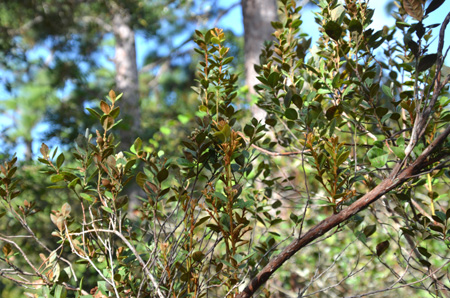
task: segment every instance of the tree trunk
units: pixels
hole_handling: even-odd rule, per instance
[[[27,161],[31,161],[32,159],[33,150],[32,149],[32,139],[26,139],[25,142],[25,147],[26,145],[25,152],[25,160]]]
[[[257,94],[254,89],[254,85],[258,84],[257,74],[254,68],[254,64],[259,64],[259,57],[264,41],[272,39],[272,34],[274,31],[270,23],[278,20],[276,0],[242,0],[242,8],[244,27],[244,34],[245,44],[244,48],[245,54],[245,68],[246,84],[249,89],[249,100]],[[251,105],[251,109],[253,116],[259,120],[264,118],[266,113],[255,105]]]
[[[134,141],[140,134],[141,122],[141,118],[139,98],[139,82],[136,56],[135,35],[133,29],[130,24],[131,17],[129,13],[126,9],[114,5],[113,11],[112,28],[115,38],[115,55],[114,60],[116,71],[115,79],[116,83],[116,93],[123,92],[123,96],[118,103],[121,109],[122,128],[119,130],[121,142],[118,149],[124,151],[129,150]],[[139,187],[135,184],[130,184],[125,188],[125,192],[129,197],[129,204],[128,208],[131,214],[130,218],[134,219],[133,211],[139,204],[138,196],[141,195]]]
[[[117,93],[123,92],[123,98],[118,102],[121,109],[121,113],[124,124],[120,132],[121,143],[120,150],[129,150],[135,139],[139,135],[141,121],[139,99],[139,91],[138,72],[136,58],[135,35],[133,30],[130,25],[131,16],[127,10],[122,8],[118,8],[113,15],[112,25],[115,38],[115,56],[114,60],[116,71],[115,77]]]

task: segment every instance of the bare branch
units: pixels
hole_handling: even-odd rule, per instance
[[[450,126],[448,126],[423,152],[410,166],[405,169],[396,177],[392,175],[384,180],[368,193],[359,199],[347,208],[342,211],[327,218],[312,228],[305,234],[301,237],[295,240],[290,244],[277,256],[270,261],[253,279],[242,292],[237,295],[236,298],[247,298],[252,296],[259,287],[265,283],[276,270],[297,252],[311,242],[329,231],[333,228],[339,225],[364,209],[387,193],[406,182],[411,176],[417,173],[421,169],[423,164],[430,155],[432,153],[443,144],[450,132]]]

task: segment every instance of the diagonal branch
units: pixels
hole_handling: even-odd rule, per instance
[[[339,225],[353,216],[366,208],[388,192],[403,184],[422,169],[428,157],[439,147],[443,144],[450,132],[450,124],[423,152],[413,163],[402,171],[395,177],[392,175],[384,180],[377,186],[365,195],[356,201],[346,209],[325,219],[311,229],[301,237],[296,239],[290,244],[277,256],[270,261],[253,279],[242,292],[237,295],[236,298],[247,298],[252,296],[258,288],[262,286],[271,276],[275,271],[279,268],[290,258],[301,249],[313,241]]]

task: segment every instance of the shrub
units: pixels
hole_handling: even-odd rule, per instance
[[[442,280],[448,267],[448,219],[450,215],[447,194],[449,144],[447,138],[450,132],[447,91],[450,77],[443,75],[445,29],[450,19],[449,13],[441,26],[437,52],[429,54],[433,25],[425,26],[421,21],[444,2],[434,0],[424,11],[422,1],[405,0],[395,15],[396,25],[376,32],[370,28],[373,12],[364,2],[348,0],[344,6],[335,1],[319,1],[320,12],[315,16],[322,34],[317,44],[310,53],[311,41],[301,30],[300,9],[293,1],[283,0],[280,6],[281,21],[273,23],[275,40],[263,49],[258,67],[260,84],[255,87],[260,96],[258,105],[268,113],[264,123],[239,115],[246,107],[235,104],[237,75],[232,73],[223,31],[215,28],[203,33],[196,31],[197,51],[203,58],[198,69],[198,86],[194,87],[200,103],[196,129],[183,141],[182,156],[172,157],[146,150],[141,139],[137,138],[129,152],[118,152],[113,132],[119,121],[121,94],[110,91],[106,101],[100,101],[99,109],[88,109],[100,122],[103,130],[78,137],[71,159],[44,144],[39,159],[55,188],[62,187],[70,191],[68,202],[55,202],[50,217],[55,227],[53,243],[43,242],[36,231],[40,226],[28,224],[37,215],[36,202],[20,198],[21,183],[17,176],[17,158],[3,162],[0,193],[5,211],[2,218],[18,222],[26,235],[6,231],[0,237],[3,244],[2,277],[35,290],[30,295],[50,297],[110,297],[251,297],[280,267],[287,268],[279,277],[299,296],[329,291],[343,295],[354,295],[356,290],[343,286],[361,272],[375,275],[381,266],[387,275],[372,285],[361,279],[357,281],[368,294],[409,287],[414,293],[423,290],[439,297],[448,291],[447,283]],[[140,186],[142,204],[135,210],[129,210],[127,184]],[[330,270],[336,270],[337,284],[321,286],[318,281]],[[301,249],[305,252],[295,257],[306,274],[285,263]],[[319,273],[321,257],[328,263],[327,269]],[[269,298],[271,292],[266,288],[259,294]],[[360,256],[366,264],[359,265]],[[317,254],[318,245],[323,255]]]

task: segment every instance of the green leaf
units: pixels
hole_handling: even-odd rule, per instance
[[[291,100],[293,95],[293,93],[291,89],[289,88],[285,96],[284,97],[283,103],[284,103],[285,108],[289,108],[292,102]]]
[[[221,217],[219,221],[222,229],[228,232],[230,231],[231,222],[230,220],[230,216],[228,214],[224,213]]]
[[[364,243],[368,242],[367,241],[367,238],[365,234],[364,233],[360,231],[356,231],[355,234],[355,235],[357,238],[359,240]]]
[[[57,175],[52,175],[50,178],[50,179],[52,183],[56,183],[63,180],[64,179],[64,175],[60,174],[55,174]]]
[[[134,148],[133,148],[135,152],[133,153],[138,153],[140,150],[142,146],[142,140],[138,137],[135,141],[133,145]]]
[[[48,165],[51,163],[49,161],[43,158],[38,158],[38,161],[44,164]]]
[[[63,153],[61,153],[58,157],[56,163],[57,168],[60,168],[64,162],[65,161],[65,157]]]
[[[303,22],[299,19],[294,20],[291,24],[291,28],[297,29],[302,23]]]
[[[106,285],[106,282],[104,281],[99,281],[97,282],[98,288],[98,289],[103,295],[107,295],[108,293]],[[134,257],[135,259],[135,256]]]
[[[199,226],[203,224],[205,222],[211,218],[209,215],[207,216],[206,216],[202,218],[199,219],[195,224],[194,229]]]
[[[272,27],[275,29],[283,29],[283,24],[280,22],[271,22]]]
[[[393,95],[391,90],[389,86],[385,85],[382,86],[383,93],[389,97],[391,100],[393,97]]]
[[[50,185],[52,186],[48,186],[47,188],[52,189],[61,189],[66,187],[63,185]]]
[[[246,136],[251,137],[253,136],[254,132],[254,127],[252,125],[246,124],[244,128],[244,132]]]
[[[349,31],[355,31],[359,33],[362,33],[363,26],[362,28],[361,22],[355,19],[352,19],[349,24],[348,27]]]
[[[367,156],[369,160],[373,167],[380,168],[386,165],[388,158],[388,153],[383,150],[383,149],[375,147],[373,147],[367,152]]]
[[[69,188],[73,188],[78,184],[80,183],[80,178],[77,177],[71,181],[68,185]]]
[[[143,172],[139,172],[136,176],[136,181],[139,186],[144,189],[145,182],[146,182],[148,178]]]
[[[332,93],[332,91],[328,89],[324,88],[320,88],[317,92],[319,94],[328,94]]]
[[[113,117],[112,117],[108,115],[105,115],[101,117],[102,128],[103,127],[105,131],[109,131],[107,130],[111,129],[115,122]]]
[[[101,118],[101,116],[98,112],[91,108],[86,108],[92,116],[93,116],[99,119]]]
[[[160,183],[167,179],[169,173],[167,169],[165,168],[164,168],[157,174],[157,178]]]
[[[273,226],[278,224],[284,221],[282,220],[284,219],[278,218],[276,218],[270,221],[270,226]]]
[[[420,253],[421,254],[428,259],[430,256],[431,258],[431,255],[426,248],[422,247],[418,246],[420,247],[417,247],[417,248]]]
[[[269,76],[268,78],[268,82],[271,87],[275,87],[278,83],[279,77],[280,77],[280,73],[276,72],[272,72]]]
[[[177,116],[178,120],[183,124],[187,124],[191,118],[190,116],[181,114]]]
[[[213,224],[207,224],[206,227],[207,227],[213,231],[216,232],[220,232],[220,229],[217,225]]]
[[[394,153],[398,158],[402,160],[404,159],[406,155],[405,154],[405,148],[406,147],[402,146],[397,147],[391,146],[391,148]]]
[[[109,113],[114,119],[118,117],[120,113],[120,107],[117,107],[115,108]]]
[[[338,41],[340,38],[342,34],[342,30],[341,26],[337,23],[333,21],[328,21],[324,27],[325,31],[330,37],[336,41]]]
[[[288,119],[292,120],[296,120],[298,117],[297,111],[296,110],[292,108],[287,108],[289,109],[286,109],[285,113],[285,117]]]
[[[15,167],[11,168],[8,172],[8,173],[6,177],[10,179],[12,178],[17,170],[17,167]]]
[[[192,257],[194,261],[199,262],[201,262],[204,258],[205,256],[203,252],[201,251],[197,251],[193,253],[192,252]]]
[[[337,159],[337,164],[335,165],[339,167],[342,163],[344,163],[346,161],[350,154],[350,150],[346,150],[341,153]]]
[[[223,60],[222,65],[228,64],[232,62],[231,61],[235,58],[232,56],[230,57],[228,57]]]
[[[375,111],[376,111],[377,116],[381,118],[382,117],[389,111],[389,109],[384,107],[377,107]]]
[[[160,132],[167,136],[171,134],[171,130],[170,128],[165,126],[161,126],[160,128]]]
[[[422,265],[426,267],[431,267],[431,263],[426,260],[422,259],[419,260]]]
[[[275,209],[276,209],[282,206],[282,202],[280,200],[276,200],[272,205],[272,208]]]
[[[430,68],[436,63],[437,59],[437,54],[430,54],[421,58],[417,70],[418,72],[422,72]]]
[[[222,202],[226,203],[228,200],[227,198],[223,193],[219,192],[215,192],[214,195],[219,198]]]
[[[340,115],[339,108],[338,106],[331,106],[326,112],[325,114],[327,119],[330,120],[334,119],[334,118],[339,116]]]
[[[290,214],[290,219],[296,224],[298,221],[298,216],[293,213]]]
[[[102,209],[111,214],[113,214],[113,210],[110,208],[106,206],[102,206],[101,205]]]
[[[80,197],[89,202],[93,202],[93,198],[89,195],[86,193],[82,193],[81,192]]]
[[[368,237],[375,233],[376,229],[376,225],[369,225],[364,228],[363,232],[366,237]]]
[[[433,0],[429,5],[426,10],[425,14],[427,15],[432,12],[439,8],[445,1],[446,0]]]
[[[295,106],[299,109],[301,109],[303,104],[303,101],[299,94],[293,94],[291,100],[292,104],[293,102]]]
[[[411,50],[415,57],[417,57],[419,54],[419,48],[418,44],[414,41],[412,40],[408,40],[407,44],[408,46]]]
[[[122,98],[123,94],[123,92],[121,93],[120,94],[116,96],[115,100],[116,102],[120,100]]]
[[[211,39],[211,43],[216,44],[217,44],[217,45],[221,43],[219,38],[215,37],[212,37]]]
[[[440,211],[436,211],[435,214],[441,221],[439,222],[445,223],[446,219],[446,214]]]
[[[61,285],[57,285],[55,289],[55,292],[54,297],[57,298],[66,298],[67,294],[67,292],[66,288]]]
[[[231,134],[231,129],[228,123],[224,125],[220,131],[215,131],[212,135],[218,139],[222,142],[224,142],[230,138]]]
[[[341,77],[340,78],[340,73],[337,73],[334,77],[332,81],[332,87],[337,88],[335,89],[339,89],[340,85],[341,86],[340,82],[341,83],[340,81]]]

